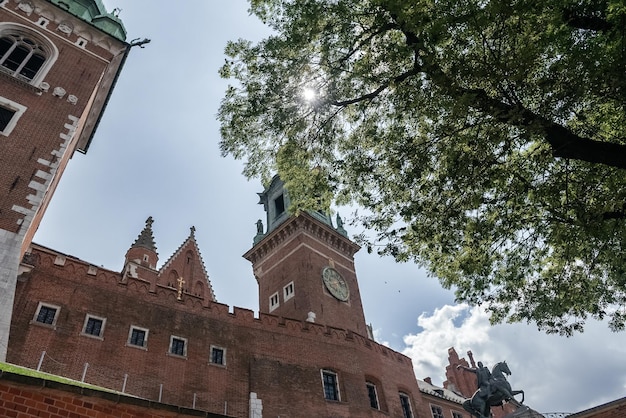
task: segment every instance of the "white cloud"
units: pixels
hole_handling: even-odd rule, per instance
[[[412,358],[417,378],[432,377],[433,383],[441,385],[445,378],[445,367],[448,363],[447,349],[454,346],[459,356],[467,358],[466,351],[471,350],[476,361],[480,360],[490,367],[500,361],[507,360],[513,373],[508,379],[514,389],[523,389],[526,393],[526,404],[541,412],[577,412],[624,396],[624,384],[626,380],[626,363],[622,360],[626,354],[626,347],[613,343],[616,336],[609,331],[606,323],[588,322],[585,333],[569,338],[546,334],[526,325],[516,324],[490,325],[488,315],[481,309],[462,304],[444,306],[434,310],[432,314],[425,313],[419,316],[417,323],[423,330],[404,336],[405,347],[403,353]]]

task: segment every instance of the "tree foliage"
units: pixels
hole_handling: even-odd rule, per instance
[[[317,190],[341,204],[355,203],[368,210],[357,219],[376,236],[367,237],[368,249],[424,265],[447,287],[454,287],[458,300],[487,306],[493,321],[530,321],[546,331],[568,335],[582,330],[586,318],[608,319],[612,330],[623,330],[626,322],[626,7],[620,0],[251,0],[251,11],[273,29],[273,34],[256,45],[244,40],[229,42],[221,75],[236,81],[227,90],[219,111],[223,154],[246,160],[244,175],[265,177],[277,171],[297,193],[294,200],[305,209]],[[314,98],[304,98],[306,89],[316,94]]]

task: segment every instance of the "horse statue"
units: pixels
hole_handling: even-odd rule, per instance
[[[506,362],[499,362],[493,368],[491,373],[479,362],[479,369],[462,368],[476,373],[478,378],[479,388],[473,395],[471,399],[463,402],[463,408],[477,418],[491,418],[491,406],[503,405],[506,401],[512,403],[518,407],[521,406],[524,400],[524,392],[521,390],[513,390],[507,380],[505,375],[511,375],[511,372]],[[513,397],[522,393],[522,400],[518,401]]]

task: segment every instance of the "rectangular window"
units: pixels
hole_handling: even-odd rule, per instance
[[[278,307],[280,303],[279,300],[279,296],[278,292],[277,292],[270,296],[269,304],[269,308],[270,312],[277,308]]]
[[[147,346],[147,342],[148,330],[146,329],[134,326],[131,326],[129,333],[129,336],[127,344],[133,346],[138,347],[142,347],[142,348]]]
[[[226,349],[219,347],[211,346],[210,363],[218,365],[224,365],[226,364],[225,353]]]
[[[455,418],[464,418],[463,414],[457,411],[452,411],[452,417]]]
[[[436,405],[431,405],[431,409],[432,417],[435,418],[444,418],[443,411],[441,407]]]
[[[373,383],[367,381],[366,385],[369,399],[370,407],[374,408],[375,409],[379,409],[379,406],[377,394],[376,387]]]
[[[401,406],[403,413],[403,417],[406,418],[413,418],[412,410],[411,409],[409,397],[406,393],[401,393],[399,394]]]
[[[83,326],[82,335],[91,336],[101,338],[103,333],[106,319],[90,315],[86,315],[85,321]]]
[[[170,350],[170,354],[181,356],[185,357],[187,355],[186,350],[186,339],[178,337],[173,336],[171,337]]]
[[[33,322],[48,325],[54,326],[56,322],[57,317],[60,307],[52,305],[44,304],[40,302],[37,310],[33,319]]]
[[[326,370],[322,370],[322,380],[323,384],[324,396],[326,400],[338,401],[340,400],[339,395],[338,385],[337,378],[337,374],[331,371]]]
[[[3,97],[0,97],[0,135],[7,136],[9,135],[16,125],[18,120],[21,116],[28,108],[26,107]]]
[[[285,195],[281,194],[274,200],[275,210],[275,218],[279,217],[285,210],[284,196]]]
[[[291,282],[285,286],[283,290],[284,290],[284,301],[285,301],[291,298],[294,294],[294,284],[295,283]]]

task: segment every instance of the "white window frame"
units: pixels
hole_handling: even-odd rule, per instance
[[[370,381],[366,381],[366,387],[368,390],[368,400],[370,403],[370,407],[373,409],[380,410],[380,401],[378,396],[376,384]],[[369,396],[369,388],[373,388],[374,393],[376,401],[376,407],[371,406],[371,400]]]
[[[226,367],[226,355],[227,351],[226,348],[220,346],[212,345],[210,347],[209,363],[213,365],[222,367]],[[213,362],[213,352],[214,348],[216,350],[222,350],[222,363],[217,363]]]
[[[186,338],[173,335],[171,335],[167,354],[174,357],[181,358],[187,358],[188,342]],[[184,342],[183,350],[183,354],[182,355],[175,353],[172,352],[172,348],[173,340],[175,339],[180,340]]]
[[[440,418],[438,417],[444,418],[444,414],[443,409],[440,405],[432,404],[430,404],[431,416],[434,418]],[[435,408],[438,408],[438,414],[439,416],[435,416]]]
[[[106,324],[106,318],[105,318],[90,314],[86,314],[84,322],[81,331],[80,335],[96,339],[103,340],[103,336]],[[86,328],[89,321],[89,319],[100,320],[102,323],[99,334],[97,335],[91,334],[86,332]]]
[[[27,109],[27,107],[13,101],[7,98],[0,96],[0,107],[13,111],[14,113],[11,119],[7,125],[4,130],[0,131],[0,135],[4,136],[8,136],[12,132],[21,116],[24,114]]]
[[[45,77],[59,56],[59,52],[55,44],[48,38],[41,33],[21,24],[9,22],[2,22],[0,25],[0,37],[4,36],[7,33],[18,33],[23,36],[30,38],[39,43],[44,47],[46,54],[46,59],[42,66],[31,80],[25,81],[34,86],[38,86],[44,81]],[[23,78],[15,77],[21,80]]]
[[[339,384],[338,374],[332,370],[328,369],[321,369],[320,372],[322,387],[323,392],[323,396],[326,401],[337,402],[341,402],[341,394]],[[324,374],[334,375],[335,379],[335,390],[337,395],[337,399],[330,399],[326,398],[326,389],[324,379]]]
[[[280,299],[279,294],[280,293],[276,292],[270,296],[269,299],[269,311],[271,312],[278,308],[280,305]],[[272,301],[275,300],[275,302]]]
[[[32,320],[30,323],[54,329],[56,329],[56,323],[59,316],[60,306],[48,303],[43,302],[39,302],[39,303]],[[49,324],[37,321],[40,311],[43,306],[50,309],[55,309],[55,315],[53,320],[51,324]]]
[[[292,281],[283,287],[283,300],[286,301],[290,299],[294,296],[295,292],[295,286],[293,281]]]
[[[130,325],[129,331],[126,346],[127,346],[140,349],[147,350],[148,338],[149,333],[149,329],[148,329],[134,325]],[[138,345],[131,343],[131,339],[133,334],[133,330],[143,331],[144,332],[144,336],[143,345]]]
[[[410,396],[407,393],[403,392],[399,392],[399,397],[401,400],[401,407],[404,417],[405,418],[413,418],[414,416],[412,409],[411,400]],[[404,409],[402,405],[402,398],[405,398],[407,401],[409,416],[407,417],[405,413]]]

